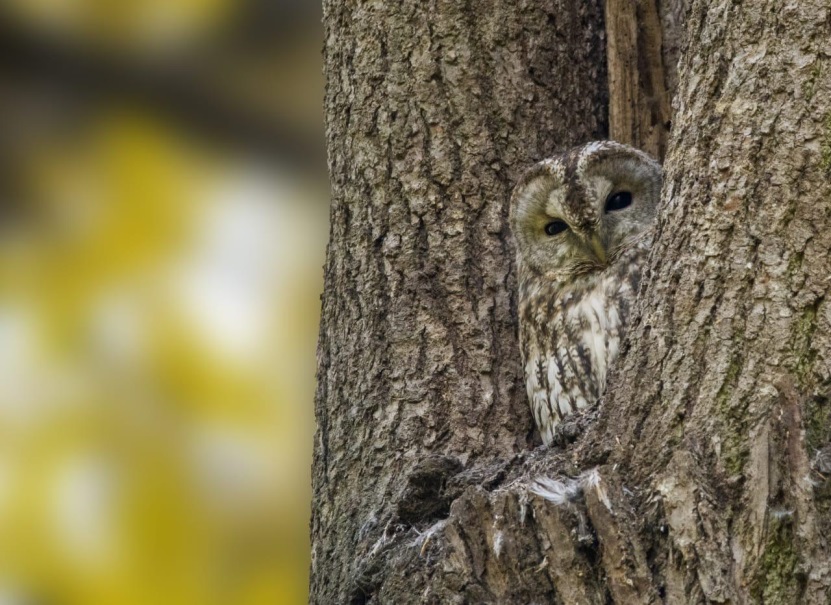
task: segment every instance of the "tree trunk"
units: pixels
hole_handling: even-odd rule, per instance
[[[452,498],[444,481],[462,469],[484,469],[538,445],[522,381],[517,343],[512,246],[507,227],[507,204],[513,183],[528,165],[583,140],[606,137],[606,86],[601,1],[536,0],[465,3],[451,0],[379,2],[330,2],[324,3],[327,135],[332,186],[331,234],[327,257],[320,337],[314,477],[312,601],[323,604],[366,601],[392,577],[385,571],[387,555],[412,542],[421,530],[447,515]],[[418,597],[404,577],[407,592],[389,597],[399,604]]]
[[[688,46],[681,68],[672,143],[665,167],[664,204],[646,287],[642,290],[642,314],[631,333],[631,348],[620,367],[620,378],[606,398],[607,422],[598,423],[598,432],[613,430],[619,441],[609,459],[621,481],[640,496],[634,504],[642,519],[653,504],[650,520],[637,534],[656,562],[650,566],[655,583],[671,602],[831,603],[831,490],[825,476],[811,463],[831,439],[831,179],[831,45],[831,9],[826,0],[774,3],[737,3],[723,0],[694,3],[687,22]]]
[[[630,336],[603,403],[581,419],[587,430],[567,448],[537,448],[521,378],[515,332],[513,253],[506,227],[508,191],[523,167],[559,148],[605,135],[606,89],[602,7],[599,3],[535,2],[468,4],[403,2],[326,2],[327,132],[333,188],[332,220],[321,328],[314,480],[312,603],[831,603],[831,313],[831,66],[828,61],[831,12],[825,0],[774,3],[696,2],[689,8],[657,238]],[[551,485],[538,496],[529,487],[537,476],[559,481]]]

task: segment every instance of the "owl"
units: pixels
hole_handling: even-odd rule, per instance
[[[635,301],[643,267],[650,245],[660,195],[662,174],[660,164],[641,151],[612,141],[592,142],[536,164],[521,178],[512,195],[510,221],[517,247],[519,334],[527,391],[535,421],[545,444],[553,442],[558,424],[569,414],[594,404],[604,392],[607,374],[617,355]]]

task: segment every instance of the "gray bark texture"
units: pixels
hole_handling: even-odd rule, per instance
[[[416,583],[385,573],[387,556],[447,515],[452,496],[444,483],[461,469],[479,469],[508,460],[538,444],[522,383],[516,332],[514,252],[508,231],[507,205],[512,185],[524,169],[536,161],[579,142],[606,136],[606,83],[603,38],[603,7],[599,0],[577,3],[561,0],[461,2],[456,1],[342,2],[332,0],[324,3],[327,135],[332,186],[331,234],[327,256],[320,339],[314,479],[312,601],[318,603],[363,602],[381,589],[380,582],[404,582],[407,600],[417,598]],[[419,558],[420,544],[408,550]]]
[[[646,286],[642,291],[642,315],[630,333],[631,348],[623,360],[616,386],[609,391],[598,431],[613,431],[618,438],[609,461],[630,489],[643,489],[636,511],[645,519],[649,502],[656,507],[653,520],[637,533],[655,558],[667,561],[660,578],[668,602],[771,603],[828,603],[831,599],[831,537],[828,481],[813,463],[831,438],[831,151],[831,7],[826,0],[802,0],[798,2],[694,2],[687,20],[687,49],[682,60],[670,152],[666,161],[662,213]],[[666,537],[646,539],[649,529],[663,528]]]
[[[538,448],[518,362],[512,245],[506,222],[509,191],[522,170],[536,160],[576,143],[606,136],[608,107],[603,3],[560,0],[511,2],[326,1],[327,134],[332,185],[331,238],[327,256],[320,336],[312,527],[311,603],[601,603],[831,603],[831,115],[831,9],[825,0],[786,2],[695,1],[685,12],[686,37],[678,77],[658,234],[628,342],[602,404],[574,420],[580,432],[574,443],[558,448]],[[528,489],[539,476],[559,481],[568,493],[558,504]]]

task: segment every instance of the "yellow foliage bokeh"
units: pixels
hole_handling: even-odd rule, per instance
[[[166,129],[164,123],[138,110],[122,108],[100,116],[71,141],[55,142],[33,153],[27,171],[33,210],[11,236],[0,242],[0,276],[3,284],[0,305],[0,361],[7,370],[0,384],[0,579],[0,590],[67,604],[297,603],[305,600],[308,566],[307,540],[315,325],[319,267],[326,230],[319,204],[308,203],[318,192],[192,144]]]
[[[232,0],[9,0],[5,5],[5,10],[13,14],[20,23],[67,38],[75,38],[90,43],[127,52],[151,53],[165,50],[172,45],[179,45],[206,36],[232,16],[234,7],[239,3]]]

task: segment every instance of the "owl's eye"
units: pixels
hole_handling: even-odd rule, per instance
[[[623,209],[631,205],[632,201],[632,193],[625,191],[620,191],[609,196],[606,201],[604,211],[606,213]]]
[[[569,229],[568,224],[561,220],[555,220],[548,223],[545,227],[545,231],[547,235],[552,236],[556,235],[565,231]]]

